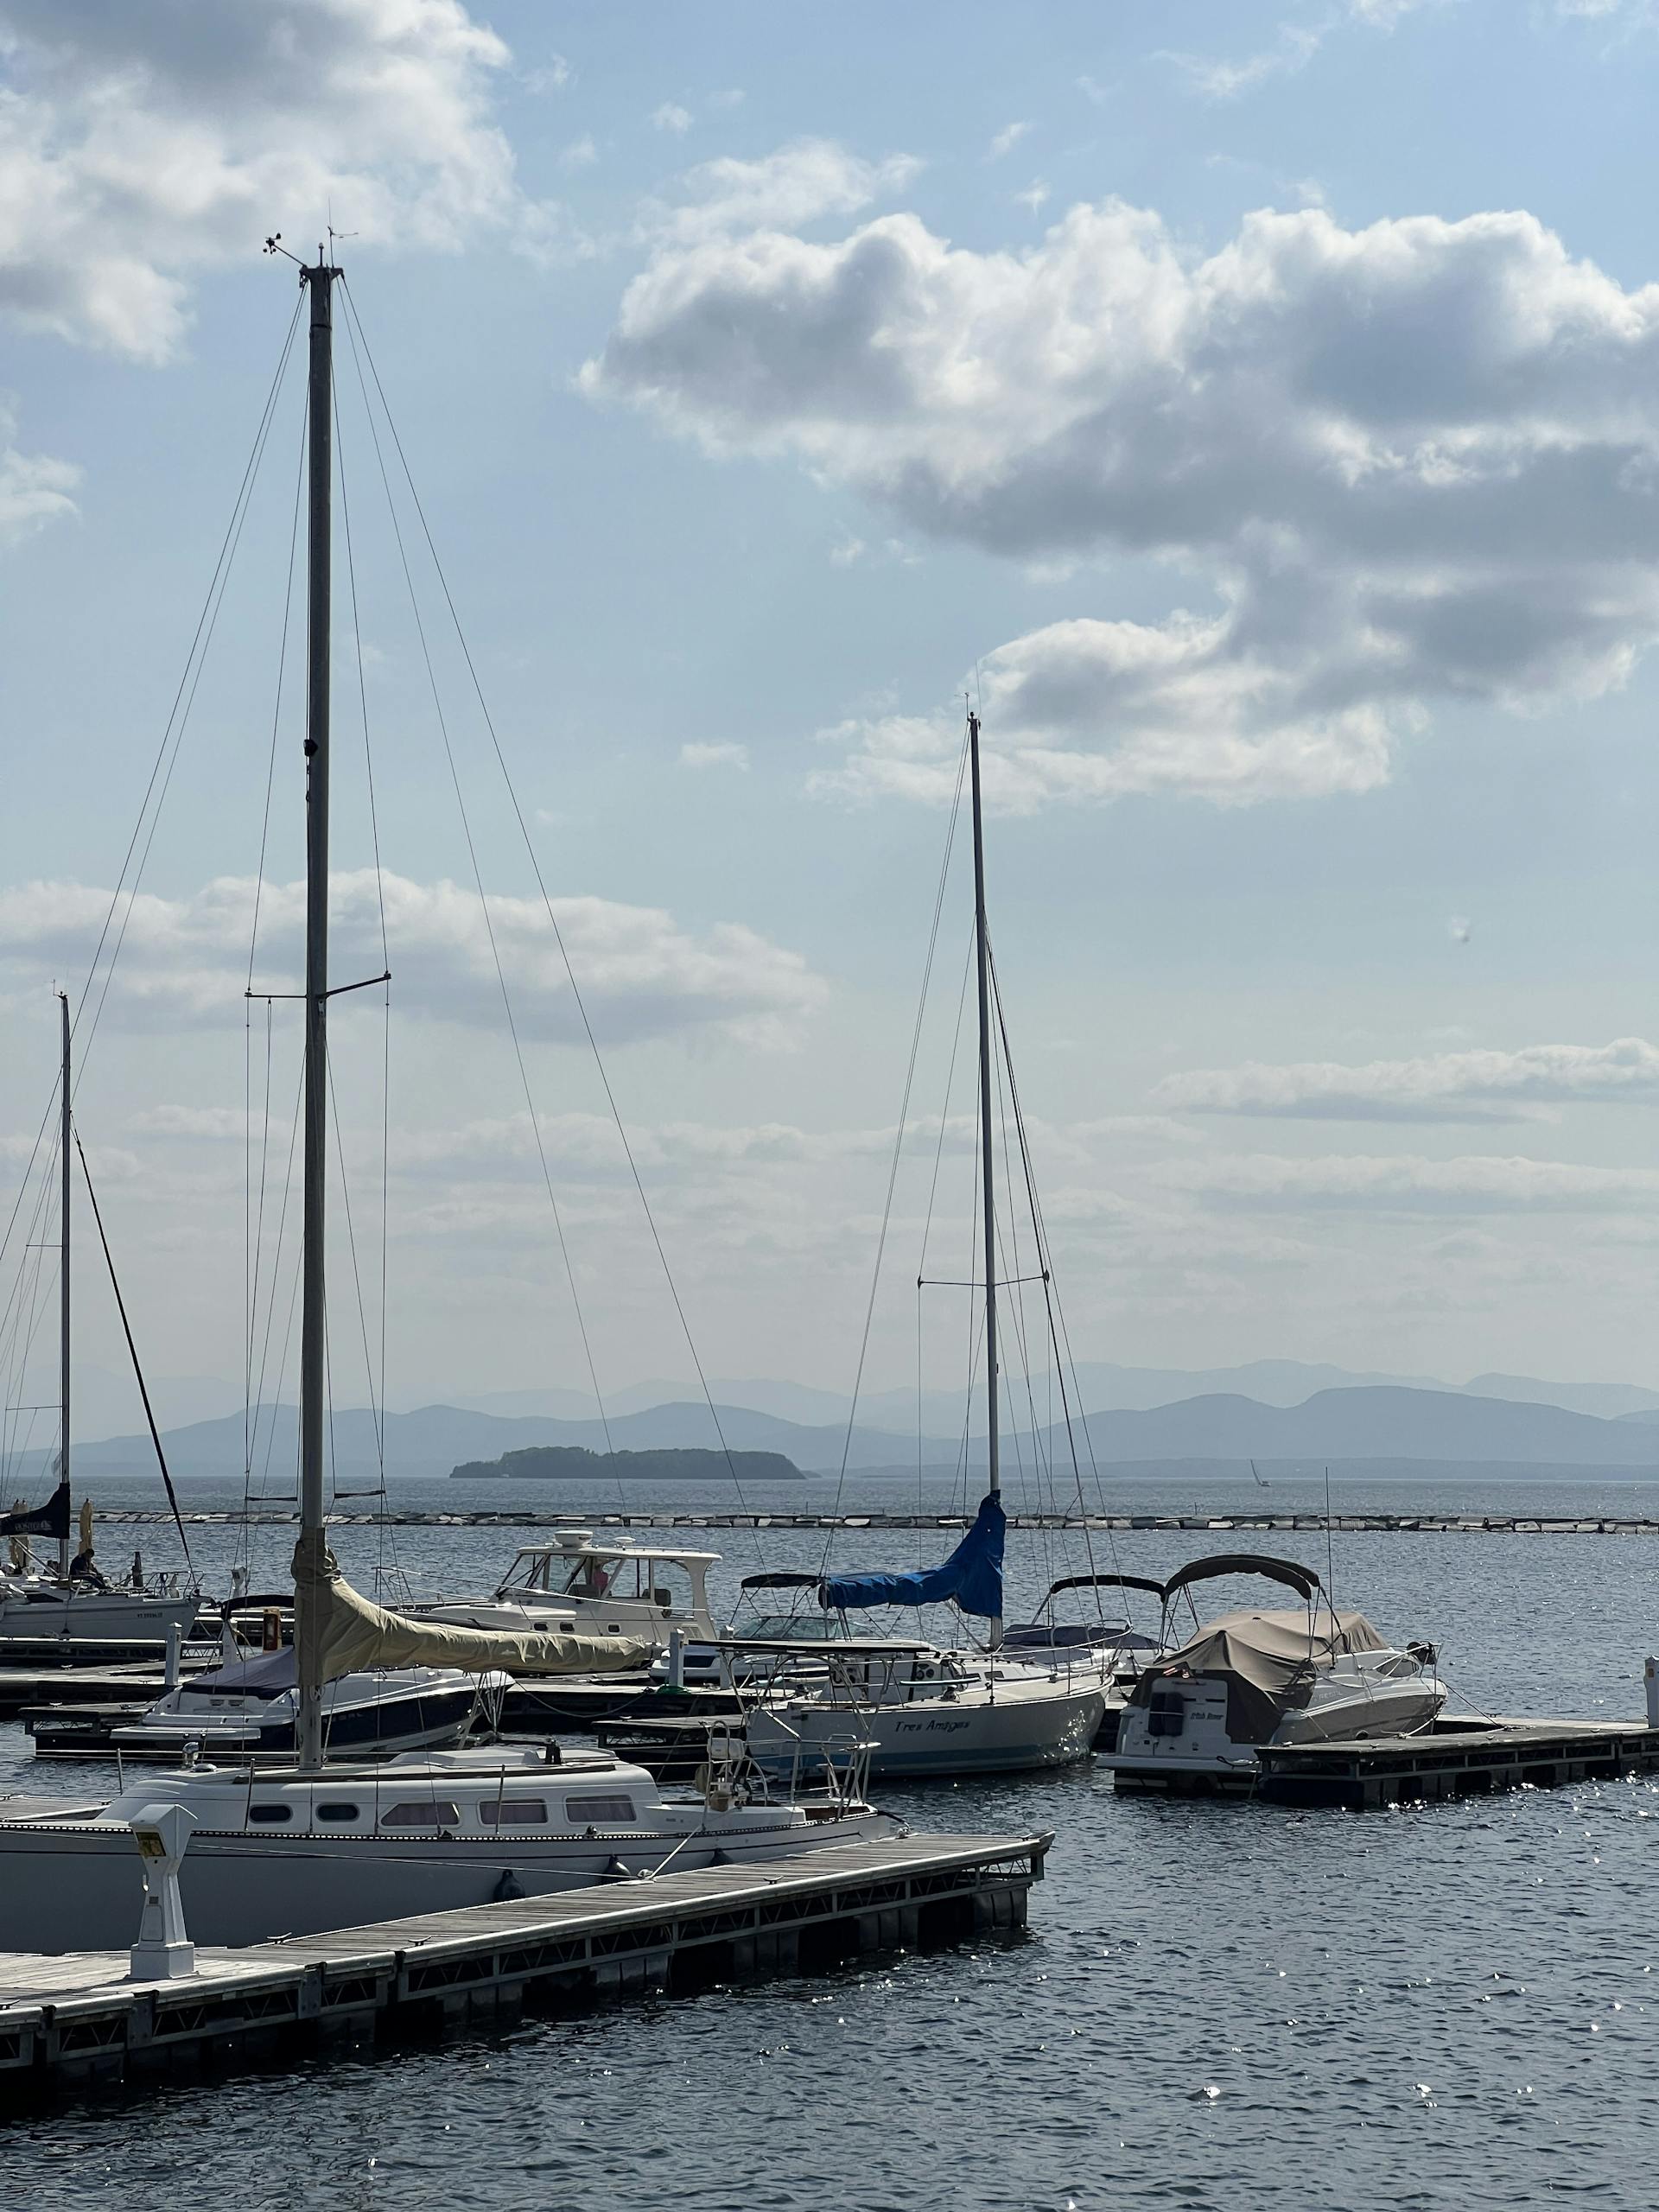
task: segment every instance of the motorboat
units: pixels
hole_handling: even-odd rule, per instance
[[[1446,1700],[1431,1644],[1391,1645],[1363,1613],[1336,1609],[1313,1569],[1259,1554],[1223,1554],[1193,1562],[1166,1583],[1165,1625],[1176,1597],[1204,1581],[1241,1576],[1262,1577],[1294,1590],[1303,1602],[1299,1607],[1229,1611],[1204,1623],[1142,1668],[1127,1698],[1114,1751],[1103,1755],[1119,1789],[1251,1789],[1259,1773],[1257,1745],[1362,1740],[1413,1734],[1432,1725]]]
[[[593,1530],[572,1528],[556,1531],[550,1543],[519,1548],[501,1582],[489,1597],[427,1600],[410,1609],[421,1617],[465,1627],[558,1633],[575,1628],[592,1633],[626,1636],[665,1649],[670,1632],[677,1628],[688,1637],[712,1638],[717,1631],[708,1605],[705,1579],[719,1554],[595,1541]]]
[[[35,1952],[125,1948],[137,1931],[144,1885],[132,1821],[178,1804],[192,1820],[180,1878],[186,1925],[196,1942],[238,1946],[464,1906],[648,1877],[671,1861],[677,1872],[731,1864],[771,1866],[832,1844],[892,1838],[903,1825],[863,1802],[863,1764],[858,1745],[828,1766],[823,1759],[791,1795],[747,1764],[737,1746],[725,1760],[714,1752],[703,1789],[667,1795],[645,1770],[596,1750],[548,1748],[410,1754],[377,1764],[342,1763],[310,1774],[270,1774],[207,1765],[143,1777],[98,1811],[75,1805],[53,1815],[34,1799],[10,1819],[0,1799],[0,1948]]]
[[[502,1715],[507,1726],[523,1730],[588,1729],[626,1715],[659,1681],[671,1638],[697,1639],[699,1649],[716,1633],[707,1597],[707,1577],[718,1553],[596,1541],[593,1530],[575,1527],[555,1531],[550,1542],[519,1548],[497,1590],[486,1597],[427,1599],[410,1608],[415,1618],[471,1629],[552,1637],[579,1631],[632,1638],[642,1647],[641,1666],[590,1678],[566,1675],[520,1679],[508,1692]]]
[[[786,1677],[773,1677],[748,1714],[744,1733],[751,1758],[769,1771],[786,1773],[849,1738],[868,1743],[870,1772],[883,1778],[965,1776],[1027,1770],[1070,1764],[1090,1752],[1102,1719],[1105,1699],[1097,1669],[1090,1665],[1074,1678],[1053,1669],[1007,1662],[995,1654],[973,1656],[899,1637],[824,1641],[810,1678],[791,1686]],[[772,1646],[774,1657],[791,1664],[800,1656],[798,1646]],[[753,1656],[766,1653],[767,1646],[746,1645]]]
[[[109,1750],[127,1758],[180,1761],[191,1752],[210,1757],[292,1758],[296,1748],[298,1695],[297,1661],[292,1645],[247,1656],[227,1647],[221,1666],[186,1677],[136,1718],[109,1731]],[[513,1678],[500,1671],[471,1674],[456,1668],[411,1666],[359,1671],[327,1683],[322,1693],[324,1751],[328,1760],[365,1760],[459,1745],[479,1726],[493,1726]]]

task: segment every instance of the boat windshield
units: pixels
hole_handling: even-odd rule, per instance
[[[820,1642],[833,1639],[843,1633],[837,1618],[828,1615],[773,1615],[760,1614],[735,1625],[732,1632],[734,1638],[763,1641]]]

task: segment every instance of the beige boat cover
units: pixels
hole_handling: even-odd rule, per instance
[[[293,1557],[300,1680],[325,1683],[366,1669],[414,1665],[448,1666],[473,1672],[498,1669],[517,1675],[605,1673],[646,1667],[654,1655],[652,1644],[631,1638],[573,1632],[530,1635],[432,1622],[389,1611],[362,1596],[344,1580],[321,1533],[301,1537]]]
[[[1236,1742],[1256,1743],[1269,1737],[1287,1708],[1305,1704],[1313,1677],[1342,1655],[1388,1649],[1386,1641],[1363,1614],[1331,1611],[1322,1606],[1313,1616],[1306,1609],[1232,1612],[1205,1624],[1186,1644],[1147,1664],[1128,1702],[1137,1707],[1148,1706],[1154,1691],[1170,1675],[1206,1676],[1224,1679],[1228,1688],[1228,1732]]]

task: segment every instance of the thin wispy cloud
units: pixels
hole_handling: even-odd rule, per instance
[[[987,150],[987,161],[998,161],[1006,156],[1032,130],[1030,121],[1022,120],[1011,123],[997,132],[993,137]]]
[[[1185,1112],[1273,1118],[1447,1123],[1517,1121],[1570,1103],[1650,1102],[1659,1092],[1659,1046],[1629,1037],[1604,1046],[1549,1044],[1513,1051],[1480,1050],[1351,1065],[1323,1061],[1274,1065],[1251,1062],[1232,1069],[1196,1070],[1168,1077],[1158,1084],[1153,1096],[1160,1104]]]
[[[735,741],[713,741],[709,742],[688,742],[682,745],[678,757],[682,766],[696,770],[724,767],[746,770],[750,766],[747,746]]]

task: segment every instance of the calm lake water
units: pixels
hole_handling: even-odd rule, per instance
[[[3,2130],[4,2202],[36,2208],[130,2206],[560,2208],[560,2212],[1094,2212],[1096,2207],[1477,2208],[1567,2202],[1650,2208],[1659,2170],[1659,1939],[1648,1925],[1659,1858],[1659,1786],[1630,1783],[1363,1815],[1116,1799],[1105,1774],[1087,1766],[1052,1777],[882,1792],[919,1827],[1058,1831],[1026,1939],[519,2027],[117,2102],[66,2106]],[[1642,1658],[1659,1641],[1658,1538],[1344,1535],[1334,1540],[1336,1593],[1395,1634],[1433,1637],[1459,1704],[1502,1712],[1640,1716]],[[1336,1503],[1652,1514],[1659,1491],[1599,1478],[1579,1484],[1339,1484]],[[416,1581],[488,1586],[518,1541],[512,1530],[403,1529],[396,1548]],[[1132,1533],[1094,1539],[1095,1566],[1163,1574],[1206,1547],[1202,1536]],[[1079,1543],[1010,1537],[1011,1614],[1059,1573],[1088,1566]],[[1249,1485],[1136,1484],[1147,1510],[1248,1510]],[[835,1562],[907,1565],[938,1554],[938,1537],[836,1536]],[[28,1765],[18,1731],[2,1728],[0,1771],[36,1788],[86,1777]],[[340,1531],[341,1564],[367,1586],[384,1541],[375,1531]],[[823,1537],[766,1532],[766,1565],[818,1564]],[[758,1561],[747,1534],[721,1531],[721,1600]],[[223,1580],[234,1532],[192,1531],[210,1583]],[[280,1580],[287,1537],[257,1535],[256,1580]],[[1322,1536],[1253,1538],[1325,1570]],[[408,1484],[403,1503],[447,1506],[463,1485]],[[146,1557],[165,1563],[162,1531],[144,1530]],[[99,1544],[114,1559],[130,1535],[111,1525]]]

